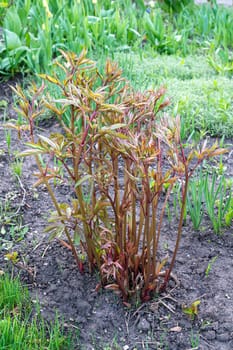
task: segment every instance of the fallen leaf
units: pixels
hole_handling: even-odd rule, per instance
[[[14,251],[12,253],[8,253],[3,256],[8,260],[12,261],[12,263],[16,263],[18,260],[18,252]]]
[[[189,315],[192,320],[198,315],[198,305],[200,304],[200,300],[197,300],[192,303],[192,304],[188,306],[184,305],[182,306],[182,310],[184,313]]]

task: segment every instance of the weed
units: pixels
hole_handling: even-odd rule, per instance
[[[8,154],[10,154],[11,146],[11,131],[9,130],[5,130],[5,137],[7,146]]]
[[[168,202],[166,205],[166,214],[168,219],[169,225],[171,223],[172,217],[172,216],[171,212],[170,207]]]
[[[230,226],[233,222],[233,199],[231,194],[231,198],[228,209],[226,211],[225,218],[225,222],[226,226]]]
[[[191,347],[193,350],[197,350],[199,349],[200,339],[200,335],[198,334],[194,334],[193,330],[192,329],[190,339]]]
[[[14,162],[11,165],[11,167],[12,171],[14,176],[15,174],[15,176],[20,178],[22,175],[22,171],[23,163],[22,159],[18,159],[16,158]]]
[[[187,198],[187,209],[188,213],[190,216],[195,230],[198,230],[200,226],[202,219],[204,211],[203,208],[203,194],[205,181],[203,180],[205,179],[203,175],[202,171],[200,171],[197,178],[189,182],[189,186]]]
[[[220,233],[222,229],[224,222],[225,215],[227,214],[231,204],[231,197],[232,193],[227,191],[226,180],[224,175],[221,176],[217,185],[217,176],[215,173],[210,180],[210,175],[206,174],[204,182],[204,196],[206,209],[209,217],[213,226],[215,233]]]
[[[183,208],[182,207],[182,199],[181,192],[182,184],[183,183],[179,182],[175,184],[173,191],[173,202],[176,218],[180,217],[179,216],[179,209]],[[183,217],[184,222],[186,222],[187,212],[187,202],[184,209],[184,219]]]
[[[231,75],[233,72],[233,59],[230,55],[230,53],[228,49],[223,49],[219,47],[215,52],[211,54],[211,52],[207,58],[207,60],[210,65],[217,73],[222,74],[226,74]]]
[[[205,272],[205,276],[208,277],[213,265],[216,260],[217,260],[218,256],[216,256],[212,258],[209,262]]]

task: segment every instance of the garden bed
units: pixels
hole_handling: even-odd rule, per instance
[[[188,217],[183,229],[183,236],[174,271],[174,278],[170,281],[167,291],[145,304],[136,301],[130,308],[125,307],[120,299],[112,292],[96,288],[99,281],[97,274],[90,275],[86,265],[84,274],[80,274],[70,251],[57,240],[48,242],[48,238],[43,231],[47,223],[46,219],[52,206],[47,194],[41,187],[35,189],[31,188],[35,180],[31,174],[37,169],[31,159],[25,158],[22,177],[15,176],[12,166],[15,151],[22,147],[18,142],[16,133],[12,132],[10,146],[7,147],[5,131],[1,125],[0,134],[0,182],[1,202],[8,196],[11,211],[22,217],[22,228],[27,225],[28,231],[23,238],[17,230],[19,223],[12,215],[12,222],[15,226],[15,230],[10,230],[6,224],[6,232],[1,237],[2,246],[0,253],[1,269],[11,269],[11,264],[6,262],[4,256],[7,252],[18,251],[19,259],[14,269],[16,274],[20,274],[22,281],[29,286],[32,299],[39,300],[42,315],[46,321],[54,318],[57,311],[67,329],[71,330],[76,338],[77,349],[125,349],[163,349],[178,350],[198,349],[202,350],[213,349],[229,350],[233,348],[233,292],[232,287],[233,271],[232,267],[233,249],[232,225],[219,236],[214,233],[209,221],[205,218],[199,231],[195,231]],[[173,250],[176,219],[167,217],[164,223],[160,252],[169,255]],[[16,117],[11,107],[11,94],[8,83],[0,85],[0,100],[8,100],[8,109],[1,111],[1,120]],[[184,305],[189,305],[198,300],[200,301],[197,314],[194,318],[184,313]],[[224,156],[224,164],[227,168],[226,174],[232,178],[233,172],[232,152]],[[39,125],[46,133],[53,132],[60,127],[54,120],[48,124]],[[69,198],[69,188],[65,186],[57,186],[57,195],[61,198]],[[228,140],[228,144],[232,146],[232,141]]]

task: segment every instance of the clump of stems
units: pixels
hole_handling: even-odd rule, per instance
[[[199,149],[194,150],[190,144],[190,150],[180,142],[180,117],[172,118],[165,115],[157,116],[169,101],[164,99],[165,90],[136,92],[125,82],[117,65],[107,60],[104,73],[100,72],[93,61],[87,58],[85,50],[80,56],[70,53],[62,52],[57,64],[61,71],[53,76],[41,75],[41,78],[57,86],[61,97],[55,99],[46,95],[46,89],[44,84],[39,88],[33,85],[28,99],[19,86],[14,89],[20,100],[17,110],[25,122],[7,126],[17,129],[20,137],[25,133],[30,140],[27,144],[28,148],[20,156],[34,156],[38,169],[36,186],[45,185],[56,210],[52,215],[47,230],[55,236],[65,234],[80,270],[83,271],[83,261],[80,257],[75,244],[78,236],[82,251],[86,253],[91,271],[97,267],[100,272],[102,284],[107,288],[115,290],[127,302],[132,295],[138,295],[142,301],[149,300],[153,295],[166,287],[174,266],[181,237],[189,179],[197,167],[203,160],[225,152],[215,144],[208,148],[205,141]],[[179,180],[182,204],[179,216],[174,252],[170,258],[160,256],[159,245],[162,233],[164,215],[173,187]],[[38,134],[34,121],[47,110],[56,115],[62,129],[61,133],[53,133],[48,136]],[[53,183],[67,183],[71,190],[70,202],[59,203]]]

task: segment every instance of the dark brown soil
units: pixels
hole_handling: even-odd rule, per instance
[[[9,251],[19,251],[21,267],[15,267],[15,272],[20,274],[23,281],[28,284],[33,301],[38,299],[43,317],[47,320],[52,320],[57,312],[64,321],[66,327],[76,333],[76,350],[120,349],[126,350],[157,349],[181,350],[196,349],[205,350],[214,349],[233,350],[233,227],[228,228],[219,236],[213,233],[209,220],[205,220],[199,233],[193,230],[191,222],[187,220],[183,230],[183,237],[174,272],[180,284],[176,286],[172,279],[166,293],[147,303],[134,305],[129,309],[124,306],[119,298],[111,292],[95,290],[98,280],[98,274],[91,275],[87,272],[83,275],[79,273],[70,251],[56,241],[49,241],[43,232],[49,211],[52,207],[49,197],[43,188],[33,189],[32,185],[35,180],[32,175],[35,169],[34,163],[29,159],[25,160],[23,174],[20,181],[12,174],[11,166],[14,156],[14,151],[22,147],[18,142],[16,133],[12,133],[11,148],[10,154],[8,153],[4,130],[0,125],[0,201],[3,203],[7,195],[11,196],[11,209],[23,218],[23,224],[29,227],[26,237],[18,242],[9,232],[9,226],[5,224],[6,234],[0,233],[0,269],[7,269],[9,265],[4,261],[4,255]],[[165,223],[162,250],[171,253],[174,243],[175,229],[175,221]],[[11,96],[7,84],[1,84],[0,89],[0,100],[4,99],[9,103],[6,112],[0,109],[0,124],[4,118],[11,118],[15,116],[11,106]],[[184,303],[188,305],[197,300],[201,300],[198,316],[193,320],[181,310]],[[233,159],[232,154],[224,157],[228,175],[233,176]],[[58,189],[58,195],[62,198],[69,198],[69,189],[61,185]],[[45,128],[48,131],[58,127],[54,122]],[[207,268],[214,257],[217,257],[207,274]],[[5,241],[11,242],[8,246]]]

